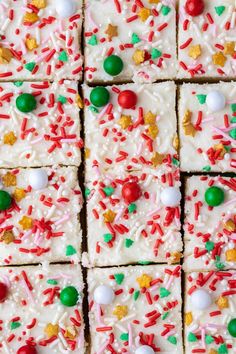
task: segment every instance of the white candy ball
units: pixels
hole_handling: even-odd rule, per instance
[[[76,13],[77,8],[76,4],[74,0],[57,0],[56,3],[56,10],[58,14],[61,19],[70,17],[71,16]]]
[[[179,189],[174,187],[167,187],[169,188],[165,188],[161,193],[161,197],[160,195],[161,201],[165,206],[174,207],[178,205],[181,199],[181,194]]]
[[[32,169],[29,174],[28,179],[28,181],[31,187],[35,190],[40,190],[46,188],[48,184],[48,177],[47,172],[43,169]]]
[[[212,299],[210,295],[206,290],[202,289],[196,289],[191,296],[191,302],[194,308],[198,310],[204,310],[210,307],[212,303]]]
[[[114,299],[114,292],[112,288],[106,285],[101,285],[97,287],[94,292],[94,299],[96,303],[103,305],[108,305],[112,303]]]
[[[208,95],[207,93],[206,102],[206,103],[211,112],[217,112],[223,110],[225,106],[226,102],[225,96],[220,92],[218,91],[211,91]]]
[[[147,345],[143,345],[141,346],[135,350],[135,354],[155,354],[154,350],[152,349],[153,348]]]

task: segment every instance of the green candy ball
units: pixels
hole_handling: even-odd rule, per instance
[[[122,72],[123,68],[123,62],[121,58],[119,56],[115,55],[110,55],[104,60],[103,67],[106,73],[112,76],[116,76],[120,74]]]
[[[19,95],[16,100],[16,106],[18,110],[24,113],[28,113],[32,111],[36,108],[37,104],[37,102],[35,98],[32,94],[24,93],[20,95]]]
[[[215,186],[211,186],[213,187],[208,188],[205,193],[205,200],[208,205],[212,207],[218,206],[223,203],[224,199],[224,191],[220,188]]]
[[[60,296],[60,300],[63,305],[69,307],[71,307],[76,305],[79,298],[79,294],[75,287],[72,286],[68,286],[61,291]]]
[[[232,337],[236,338],[236,318],[234,319],[232,319],[228,324],[228,331]]]
[[[12,201],[12,199],[9,193],[5,191],[1,190],[0,191],[0,211],[4,211],[10,208]]]
[[[104,87],[97,87],[93,89],[92,90],[90,94],[90,100],[92,104],[96,107],[102,107],[106,105],[109,101],[110,97],[109,91]]]

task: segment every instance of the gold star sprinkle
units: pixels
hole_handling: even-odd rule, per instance
[[[212,56],[212,60],[213,64],[217,66],[224,67],[225,63],[226,63],[227,59],[223,53],[222,52],[218,52],[216,53]]]
[[[143,9],[142,7],[138,13],[138,15],[141,21],[144,22],[146,21],[151,14],[151,10],[147,8],[143,7]]]
[[[0,240],[4,242],[5,244],[9,244],[13,242],[15,239],[14,235],[12,231],[5,231],[1,234],[0,239]]]
[[[23,230],[28,230],[32,228],[33,226],[33,222],[32,218],[31,218],[27,216],[23,216],[21,220],[20,219],[19,223],[21,226]]]
[[[0,47],[0,64],[8,64],[11,60],[13,56],[11,51],[7,48],[4,48]]]
[[[112,223],[114,220],[116,216],[116,213],[109,209],[110,210],[107,210],[103,215],[105,224],[106,223]]]
[[[121,127],[123,129],[127,129],[132,123],[132,121],[131,116],[123,115],[122,114],[118,122],[118,123]]]
[[[179,138],[177,134],[176,133],[173,139],[173,143],[172,143],[175,150],[178,151],[179,147]]]
[[[7,145],[12,145],[10,146],[14,145],[17,139],[17,138],[14,133],[15,132],[11,131],[10,132],[5,134],[3,138],[3,143]]]
[[[219,352],[214,349],[210,349],[209,354],[219,354],[217,353]]]
[[[168,259],[168,263],[170,264],[174,264],[179,263],[181,258],[182,258],[182,254],[179,252],[172,252],[170,257]]]
[[[221,143],[214,145],[214,147],[213,147],[215,151],[219,151],[220,149],[220,153],[219,157],[224,157],[224,156],[226,153],[227,152],[223,144]]]
[[[234,231],[236,226],[233,220],[231,219],[227,220],[224,224],[223,222],[223,227],[228,231],[232,232]]]
[[[89,148],[85,148],[85,159],[88,159],[90,156],[91,150]]]
[[[192,312],[187,312],[189,313],[185,313],[185,323],[188,327],[193,321],[193,319]]]
[[[36,38],[32,37],[30,37],[26,39],[25,43],[28,50],[31,51],[37,48],[38,46]]]
[[[148,128],[148,135],[153,139],[154,139],[158,136],[159,130],[157,125],[156,124],[154,125],[150,125]]]
[[[117,26],[113,26],[112,24],[108,24],[108,26],[106,30],[105,29],[105,34],[109,35],[108,36],[109,41],[110,40],[114,37],[117,37],[118,35]]]
[[[84,105],[83,106],[83,101],[80,95],[78,94],[77,93],[76,99],[76,103],[79,108],[82,109]]]
[[[38,21],[39,20],[39,16],[36,13],[32,12],[33,13],[26,12],[24,16],[24,22],[30,23],[32,24]]]
[[[24,190],[25,189],[17,188],[16,188],[13,194],[14,199],[18,202],[20,202],[24,197],[25,199],[26,194]]]
[[[150,286],[151,280],[152,282],[152,277],[150,277],[150,276],[146,274],[142,274],[141,276],[136,279],[136,280],[138,283],[141,289],[142,288],[149,288]]]
[[[75,327],[76,326],[68,326],[67,328],[66,326],[65,337],[70,339],[72,340],[76,338],[78,332],[77,331]]]
[[[138,65],[144,62],[145,58],[145,52],[144,50],[136,49],[132,57],[132,58],[136,65]]]
[[[154,125],[156,122],[156,114],[154,114],[150,111],[148,111],[144,116],[144,120],[145,124],[147,124]]]
[[[217,299],[216,303],[220,310],[226,308],[230,307],[229,306],[228,299],[225,297],[221,296]]]
[[[235,52],[235,42],[226,42],[224,46],[224,54],[227,55],[233,55]]]
[[[154,167],[158,167],[156,166],[161,165],[165,157],[165,155],[164,154],[160,154],[157,152],[155,152],[152,157],[151,160],[152,163]]]
[[[184,133],[186,136],[190,136],[194,137],[196,133],[196,130],[194,126],[191,122],[192,113],[188,110],[187,110],[183,118],[182,125],[184,132]]]
[[[196,46],[192,46],[189,48],[189,52],[188,53],[189,57],[191,57],[195,60],[200,56],[202,52],[201,50],[201,46],[199,45],[194,45]]]
[[[17,180],[15,175],[9,172],[6,173],[6,174],[2,176],[2,181],[5,187],[7,187],[16,186]]]
[[[46,7],[47,5],[46,0],[32,0],[31,3],[32,5],[39,9],[42,9]]]
[[[46,334],[48,338],[50,338],[54,336],[57,336],[59,332],[59,326],[57,324],[53,325],[52,323],[48,323],[44,329],[44,333]]]
[[[226,260],[229,262],[236,262],[236,249],[231,249],[227,250],[225,254],[226,254]]]
[[[123,306],[117,305],[113,311],[113,313],[118,319],[119,320],[120,320],[128,314],[128,310],[127,306]]]
[[[149,3],[154,4],[158,4],[160,0],[148,0]]]

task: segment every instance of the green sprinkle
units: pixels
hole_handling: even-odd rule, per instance
[[[231,109],[233,113],[236,112],[236,103],[232,104],[231,105]]]
[[[170,291],[165,288],[161,287],[160,290],[160,297],[162,298],[167,297],[172,293]]]
[[[236,139],[236,128],[235,128],[231,130],[230,130],[229,134],[231,138]]]
[[[62,51],[59,56],[58,59],[59,61],[66,62],[68,61],[68,56],[66,52],[67,51]]]
[[[168,317],[169,313],[170,312],[165,312],[163,316],[162,315],[162,320],[164,320]]]
[[[137,210],[137,208],[136,204],[132,203],[128,206],[128,209],[129,213],[132,213]]]
[[[150,263],[150,261],[149,261],[142,260],[138,262],[138,264],[145,265],[149,265]]]
[[[89,44],[93,46],[97,45],[98,41],[97,42],[97,38],[95,34],[93,34],[90,38],[88,42],[88,44]]]
[[[212,251],[213,250],[215,245],[214,242],[208,241],[205,243],[205,247],[208,252]]]
[[[225,10],[225,6],[218,6],[214,8],[216,9],[215,10],[218,16],[221,16]]]
[[[189,342],[196,342],[197,340],[197,338],[195,334],[191,332],[188,334],[188,338],[187,338]]]
[[[214,338],[212,336],[208,335],[207,334],[205,338],[206,344],[210,344],[214,342]]]
[[[105,187],[103,190],[106,195],[107,196],[111,196],[114,192],[114,188],[112,187]]]
[[[116,273],[118,274],[114,274],[114,277],[117,284],[119,285],[123,282],[124,278],[124,274],[122,273]]]
[[[155,48],[153,48],[151,52],[151,57],[152,59],[156,59],[160,57],[161,57],[162,53],[162,52]]]
[[[120,335],[120,339],[124,341],[128,341],[129,337],[128,333],[123,333]]]
[[[53,285],[57,285],[58,283],[56,280],[52,279],[48,279],[47,282],[48,284]]]
[[[136,301],[138,298],[140,294],[140,291],[138,290],[137,289],[134,293],[134,300]]]
[[[224,146],[224,149],[227,151],[225,152],[229,152],[231,148],[231,146]]]
[[[26,69],[31,72],[33,71],[36,65],[36,63],[34,62],[30,62],[25,64],[25,69]]]
[[[72,245],[68,245],[66,248],[66,256],[71,256],[77,253],[77,252],[73,246]]]
[[[61,104],[65,104],[67,102],[67,98],[65,96],[59,95],[58,99],[57,100],[57,101],[63,103]]]
[[[113,237],[112,234],[108,233],[103,235],[104,241],[105,242],[107,243],[111,241]]]
[[[228,350],[226,344],[225,343],[221,345],[220,346],[218,349],[218,353],[221,354],[228,354]]]
[[[225,268],[224,262],[223,264],[220,260],[220,256],[216,256],[215,259],[216,257],[215,265],[217,269],[221,270]]]
[[[167,340],[172,344],[176,345],[177,344],[177,340],[175,336],[169,336]]]
[[[135,33],[132,34],[131,43],[134,44],[139,43],[141,40],[137,34]]]
[[[19,328],[21,325],[21,323],[19,322],[11,322],[10,327],[11,331],[12,330]]]
[[[89,106],[89,110],[90,110],[95,113],[98,113],[100,111],[95,107],[93,106]]]
[[[170,11],[171,11],[170,7],[166,6],[162,6],[161,11],[163,16],[167,16]]]
[[[197,95],[196,96],[200,104],[205,104],[207,95],[199,94]]]
[[[229,121],[232,123],[236,123],[236,117],[234,117]]]
[[[21,87],[23,84],[23,82],[21,81],[17,81],[13,83],[16,87]]]
[[[180,163],[178,159],[174,158],[172,158],[172,161],[173,165],[178,166],[180,165]]]
[[[127,248],[131,247],[134,242],[133,240],[126,238],[125,241],[125,247]]]
[[[90,195],[91,191],[89,188],[85,188],[85,196],[86,198]]]
[[[212,171],[211,170],[211,166],[207,165],[208,166],[204,166],[202,170],[206,172]]]

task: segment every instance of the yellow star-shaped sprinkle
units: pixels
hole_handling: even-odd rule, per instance
[[[89,148],[85,148],[85,159],[88,159],[90,156],[91,150]]]
[[[168,260],[168,263],[173,264],[179,263],[182,256],[183,255],[179,252],[172,252],[171,255]]]
[[[46,1],[47,0],[32,0],[31,3],[32,5],[39,9],[41,9],[45,8],[47,4]]]
[[[25,199],[26,194],[24,190],[25,189],[20,188],[16,188],[13,194],[14,199],[18,202],[20,202],[24,197]]]
[[[236,249],[231,249],[227,250],[225,254],[226,254],[226,260],[229,262],[236,262]]]
[[[132,57],[132,58],[136,65],[138,65],[144,62],[145,58],[145,52],[144,50],[136,49]]]
[[[123,115],[122,114],[118,122],[118,123],[121,127],[123,129],[127,129],[132,123],[132,121],[131,116]]]
[[[119,320],[120,320],[128,314],[128,310],[127,306],[123,306],[117,305],[113,311],[113,313],[118,319]]]
[[[50,338],[54,336],[57,336],[59,332],[59,326],[57,324],[53,325],[52,323],[48,323],[44,329],[44,333],[46,334],[48,338]]]
[[[23,216],[21,220],[20,219],[19,223],[21,226],[23,230],[28,230],[32,228],[33,226],[33,222],[32,218],[31,218],[27,216]]]
[[[217,299],[216,303],[220,310],[226,308],[228,308],[229,307],[229,303],[227,298],[222,296],[221,296]]]
[[[2,242],[3,241],[5,244],[9,244],[12,243],[15,239],[14,235],[12,231],[5,231],[1,234],[0,238]]]
[[[36,38],[32,37],[30,37],[26,39],[25,43],[28,50],[31,51],[37,48],[38,46]]]
[[[227,60],[227,56],[226,58],[225,56],[222,52],[219,52],[215,53],[212,57],[213,64],[217,66],[224,67],[225,64]]]
[[[72,340],[76,338],[78,332],[77,331],[75,327],[76,326],[68,326],[67,328],[66,326],[65,337],[70,339]]]
[[[201,46],[199,45],[193,45],[195,46],[191,46],[189,49],[189,50],[188,54],[190,58],[191,57],[195,60],[200,56],[202,52],[201,50]]]
[[[38,21],[39,20],[39,16],[36,13],[32,12],[33,13],[26,12],[24,16],[24,22],[30,23],[32,24]]]
[[[116,213],[109,209],[110,210],[107,210],[103,215],[105,224],[106,223],[112,223],[114,220],[116,216]]]
[[[113,26],[112,24],[108,24],[106,31],[105,29],[105,34],[109,35],[108,36],[109,41],[110,40],[114,37],[117,37],[118,35],[117,26]]]
[[[15,132],[11,131],[10,132],[5,134],[3,138],[3,143],[7,145],[12,145],[10,146],[14,145],[17,139],[17,138],[14,133]]]
[[[83,101],[80,95],[78,94],[77,93],[76,99],[76,103],[79,108],[82,109],[84,105],[83,106]]]
[[[157,125],[155,123],[154,125],[150,125],[148,128],[148,135],[153,139],[154,139],[158,136],[159,130]]]
[[[224,224],[223,222],[223,227],[228,231],[233,232],[235,230],[236,226],[233,220],[231,219],[227,220]]]
[[[179,147],[179,138],[177,134],[176,133],[173,139],[173,146],[176,151],[178,151]]]
[[[154,125],[156,122],[156,114],[154,114],[150,111],[148,111],[144,116],[144,120],[145,124]]]
[[[192,312],[187,312],[189,313],[185,313],[185,323],[188,327],[193,321],[193,319]]]
[[[235,52],[235,42],[226,42],[224,45],[224,54],[227,55],[233,55]]]
[[[7,48],[0,47],[0,64],[8,64],[11,60],[13,56],[11,51]]]
[[[182,125],[184,132],[184,133],[186,136],[190,136],[194,137],[196,133],[196,130],[194,126],[191,122],[192,113],[188,110],[185,113],[185,114],[182,121]]]
[[[147,8],[143,7],[143,9],[142,7],[138,13],[138,15],[141,21],[144,22],[146,21],[151,14],[151,10]]]
[[[13,174],[9,172],[6,173],[6,174],[2,176],[2,181],[5,187],[7,187],[16,186],[17,180],[16,176]]]
[[[142,274],[141,276],[136,279],[136,280],[138,283],[141,289],[142,288],[149,288],[150,286],[151,280],[152,282],[152,277],[146,274]]]
[[[156,166],[161,165],[165,157],[165,155],[164,154],[160,154],[157,152],[155,152],[152,157],[151,160],[152,163],[154,167],[158,167]]]

